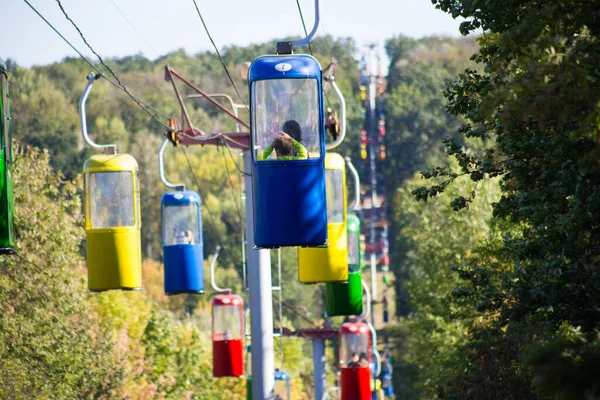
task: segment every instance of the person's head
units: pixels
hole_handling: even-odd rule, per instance
[[[294,120],[289,120],[284,123],[284,124],[282,128],[283,131],[289,135],[295,140],[299,142],[302,142],[302,130],[298,122]]]
[[[285,156],[292,156],[293,152],[292,141],[290,136],[284,132],[280,132],[275,138],[273,142],[272,146],[275,151],[278,158]]]
[[[357,354],[356,352],[352,354],[352,361],[357,362],[358,362],[359,358],[358,352]]]
[[[362,366],[368,366],[369,364],[368,357],[366,353],[362,352],[360,355],[359,360],[359,364]]]

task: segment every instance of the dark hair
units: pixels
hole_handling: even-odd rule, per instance
[[[291,137],[287,134],[281,131],[275,138],[273,142],[272,146],[275,151],[278,158],[284,156],[291,156],[293,151]]]
[[[294,120],[287,120],[283,125],[282,130],[286,133],[290,135],[293,139],[299,142],[302,142],[302,130],[298,122]]]

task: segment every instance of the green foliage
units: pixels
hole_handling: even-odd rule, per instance
[[[396,188],[417,171],[440,162],[441,151],[439,141],[446,136],[455,135],[454,131],[460,126],[461,120],[445,112],[443,108],[446,103],[441,94],[446,84],[456,76],[457,72],[472,64],[468,60],[469,54],[476,48],[473,39],[426,38],[417,40],[400,36],[387,40],[386,50],[390,59],[390,65],[387,81],[388,85],[385,100],[386,129],[389,133],[386,137],[387,156],[385,162],[385,178],[387,187]],[[393,190],[389,195],[393,197]]]
[[[84,158],[82,153],[79,149],[78,117],[76,105],[69,104],[69,99],[56,87],[54,82],[45,75],[31,70],[25,70],[17,67],[12,75],[11,88],[13,123],[13,137],[23,144],[48,149],[51,156],[51,164],[56,170],[60,171],[69,179],[74,178],[79,170]]]
[[[432,0],[438,7],[454,16],[466,18],[460,29],[465,34],[480,28],[484,29],[479,51],[471,58],[482,66],[481,70],[467,69],[445,91],[449,112],[466,120],[458,130],[462,138],[474,138],[482,143],[480,152],[469,152],[457,138],[449,138],[445,143],[446,152],[458,161],[457,168],[438,170],[447,181],[442,187],[438,183],[414,191],[418,199],[425,200],[451,188],[463,175],[478,183],[496,176],[502,179],[503,197],[493,204],[495,218],[520,226],[519,235],[506,234],[498,254],[514,261],[514,268],[502,274],[494,273],[494,264],[488,261],[479,272],[472,268],[457,271],[474,286],[480,275],[498,278],[480,284],[474,293],[481,298],[476,307],[488,317],[489,324],[476,328],[468,348],[469,354],[487,362],[458,375],[455,388],[468,386],[468,391],[455,393],[451,398],[487,398],[492,390],[502,390],[513,398],[596,398],[600,394],[597,379],[586,372],[597,363],[597,333],[600,328],[598,311],[593,305],[600,302],[596,248],[600,242],[596,208],[600,175],[597,169],[600,89],[600,76],[597,69],[600,59],[596,5],[592,2],[568,1],[522,1],[514,4],[483,1]],[[459,209],[472,206],[473,194],[464,191],[455,196],[454,208]],[[577,339],[565,334],[565,329],[578,333]],[[426,171],[423,176],[433,179],[435,175]],[[486,382],[485,388],[474,382]],[[522,357],[526,349],[530,357]]]
[[[567,323],[563,323],[548,343],[532,345],[526,348],[526,362],[535,369],[534,380],[549,397],[554,394],[561,399],[591,399],[596,398],[599,389],[595,373],[600,367],[600,354],[599,341],[597,336],[591,340],[578,328],[571,326]]]
[[[384,96],[384,105],[386,129],[385,142],[387,153],[382,170],[386,200],[390,211],[399,207],[396,191],[419,170],[431,168],[431,176],[437,176],[448,167],[432,168],[444,161],[442,148],[439,143],[445,136],[458,137],[455,131],[460,125],[461,119],[444,111],[445,100],[442,93],[446,83],[451,81],[458,71],[473,63],[469,61],[469,55],[476,47],[473,39],[429,38],[415,39],[399,36],[387,40],[385,48],[390,60],[389,72],[387,78],[387,90]],[[399,315],[406,315],[411,311],[407,303],[407,294],[401,283],[408,278],[406,267],[400,267],[405,250],[397,239],[397,233],[401,228],[392,222],[390,236],[393,263],[391,267],[395,276],[395,289],[397,296],[395,311]],[[438,192],[448,184],[440,179]]]
[[[399,387],[405,387],[403,396],[414,396],[416,390],[425,398],[444,398],[441,393],[453,384],[457,372],[471,368],[471,363],[464,356],[464,348],[470,341],[470,330],[478,317],[474,305],[480,300],[476,293],[480,286],[487,283],[480,268],[471,266],[488,261],[493,248],[497,249],[501,241],[498,228],[490,225],[492,210],[489,204],[500,197],[499,182],[490,181],[477,188],[477,197],[470,206],[469,211],[456,212],[444,202],[416,203],[410,194],[412,188],[419,184],[419,179],[414,177],[397,194],[397,205],[394,222],[399,231],[394,256],[398,270],[407,269],[407,279],[403,284],[403,290],[408,296],[408,307],[413,311],[399,322],[400,331],[392,334],[396,338],[396,347],[404,362],[408,362],[415,366],[417,375],[406,375]],[[475,190],[475,184],[466,182],[460,187],[453,187],[441,197],[445,199],[462,190]],[[404,365],[403,370],[411,371],[410,365]]]
[[[99,324],[87,299],[85,284],[81,274],[82,259],[79,254],[79,247],[83,234],[78,184],[64,180],[50,169],[48,153],[29,148],[15,148],[14,175],[15,221],[18,256],[4,256],[0,265],[0,392],[0,397],[17,399],[46,398],[78,399],[83,398],[111,398],[124,379],[120,361],[121,356],[113,353],[113,344],[106,330]]]
[[[70,219],[64,216],[58,224],[51,212],[45,214],[46,200],[25,209],[21,201],[22,218],[29,221],[28,230],[17,224],[20,234],[32,234],[31,253],[23,253],[41,266],[61,262],[61,273],[43,288],[58,297],[62,293],[76,296],[79,302],[72,313],[80,315],[81,324],[61,322],[72,314],[62,312],[63,305],[44,304],[27,294],[44,315],[39,320],[51,336],[60,333],[65,337],[52,342],[52,350],[61,355],[60,366],[73,356],[72,370],[75,378],[56,372],[43,376],[34,361],[48,350],[27,345],[36,340],[33,334],[19,339],[31,355],[8,359],[0,368],[1,387],[21,398],[80,398],[93,397],[138,399],[157,398],[200,398],[204,399],[241,398],[244,392],[243,380],[215,380],[211,377],[210,340],[210,287],[205,295],[164,297],[162,284],[162,250],[160,226],[160,197],[168,189],[159,181],[156,158],[165,128],[140,109],[130,97],[101,79],[96,81],[87,103],[87,125],[91,138],[101,144],[116,143],[120,153],[129,152],[137,159],[140,170],[145,293],[106,293],[82,298],[85,271],[80,254],[83,236],[80,199],[71,193],[73,184],[23,169],[18,172],[23,176],[40,175],[27,184],[43,185],[45,179],[54,207],[63,206],[74,216]],[[76,179],[85,159],[94,152],[82,145],[79,124],[78,104],[90,67],[79,59],[67,59],[59,63],[27,69],[9,63],[12,81],[14,136],[17,141],[46,149],[42,158],[69,179]],[[208,260],[218,244],[223,247],[217,266],[217,282],[242,294],[242,253],[240,244],[245,203],[241,200],[241,162],[236,151],[229,152],[226,148],[192,146],[186,149],[191,166],[180,148],[169,148],[165,154],[167,178],[173,182],[182,182],[202,195],[205,273],[208,278]],[[181,116],[179,105],[170,83],[164,81],[164,65],[169,64],[205,92],[224,92],[239,102],[247,102],[247,83],[241,79],[242,63],[274,51],[274,42],[241,48],[233,46],[223,51],[225,62],[242,98],[238,97],[215,54],[208,52],[192,55],[178,50],[152,62],[139,55],[107,60],[131,93],[170,116]],[[312,51],[323,67],[334,57],[338,62],[336,82],[346,96],[349,117],[348,142],[338,149],[343,155],[349,154],[358,136],[358,97],[355,43],[351,40],[322,37],[313,42]],[[285,249],[282,256],[283,299],[292,306],[300,306],[299,315],[286,308],[282,310],[284,325],[290,329],[310,326],[305,319],[318,320],[320,316],[314,296],[316,287],[297,284],[297,249]],[[299,373],[310,374],[310,342],[299,339],[284,342],[284,365],[293,378],[294,398],[307,391]],[[235,131],[235,124],[205,100],[186,99],[185,104],[194,125],[207,133]],[[18,283],[38,288],[27,280],[7,278],[5,273],[0,281],[11,288],[0,295],[2,302],[6,293],[17,293]],[[34,205],[36,190],[26,189],[22,179],[20,196],[32,195],[26,200]],[[331,89],[327,95],[327,105],[337,110],[337,100]],[[39,249],[64,247],[68,242],[68,249],[47,255]],[[10,350],[0,340],[0,359]],[[39,315],[28,313],[20,323],[36,325],[27,319]],[[30,384],[22,377],[31,375],[28,369],[35,370]],[[273,270],[277,271],[277,255],[273,252]],[[241,119],[249,120],[248,112],[240,110]],[[178,85],[184,97],[192,92]],[[18,328],[6,332],[19,338]],[[89,366],[83,363],[81,354],[86,355]],[[39,268],[45,279],[48,268]],[[63,277],[63,273],[75,279],[74,283]],[[24,276],[35,276],[26,268]],[[77,336],[72,343],[68,339],[71,334]],[[273,282],[279,282],[274,272]],[[183,310],[192,311],[189,317]]]

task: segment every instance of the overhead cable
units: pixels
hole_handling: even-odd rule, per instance
[[[79,33],[85,43],[88,47],[98,58],[103,66],[108,69],[118,82],[118,85],[106,77],[102,71],[101,71],[77,50],[48,20],[26,0],[23,1],[45,22],[87,63],[101,76],[114,86],[123,91],[131,98],[149,115],[163,126],[170,129],[165,123],[147,109],[151,109],[168,119],[166,115],[155,108],[142,101],[128,91],[128,90],[121,82],[108,65],[106,65],[102,59],[89,44],[77,26],[67,14],[59,0],[56,1],[65,16],[72,24]]]
[[[238,217],[238,222],[242,230],[242,241],[243,239],[243,234],[244,224],[242,215],[241,210],[241,205],[238,204],[237,198],[239,198],[241,204],[241,187],[238,187],[239,193],[236,199],[236,192],[233,183],[232,178],[227,164],[227,160],[223,149],[221,152],[223,159],[224,167],[227,173],[229,183],[233,200],[235,205]],[[243,259],[244,255],[243,249],[241,256]],[[242,246],[244,245],[242,242]]]
[[[227,161],[224,150],[220,153],[222,154],[224,166],[227,173],[229,183],[234,202],[238,216],[240,226],[242,226],[242,217],[240,205],[239,205],[237,200],[236,199],[236,195],[233,183],[229,169],[227,165]],[[240,199],[241,199],[241,194],[239,195]]]
[[[299,0],[296,0],[297,5],[301,20],[305,35],[308,36],[308,34],[303,16],[302,10],[300,5]],[[312,56],[313,54],[312,49],[310,43],[308,43],[309,50],[311,54]]]
[[[202,16],[198,6],[196,0],[193,0],[196,10],[209,39],[213,46],[227,75],[234,89],[242,103],[247,107],[246,103],[238,90],[232,78],[222,57],[212,37]]]
[[[85,61],[92,68],[101,75],[104,74],[100,70],[85,57],[53,26],[41,13],[30,4],[28,0],[23,0],[42,20],[58,35],[81,57],[81,59]]]
[[[154,48],[142,35],[136,28],[127,16],[121,9],[114,0],[110,0],[111,2],[122,16],[128,24],[136,33],[157,56],[159,56],[159,53]]]
[[[231,148],[229,145],[228,141],[231,141],[235,143],[239,143],[232,139],[227,137],[228,136],[223,136],[226,140],[223,142],[229,153],[230,157],[234,163],[238,172],[245,176],[250,176],[253,174],[244,171],[239,165],[232,153]]]

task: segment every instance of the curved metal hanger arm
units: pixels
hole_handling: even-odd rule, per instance
[[[87,121],[86,110],[85,110],[87,99],[91,91],[94,81],[101,77],[100,73],[99,75],[92,72],[87,76],[88,82],[83,92],[79,102],[80,124],[83,137],[85,142],[91,147],[95,149],[103,150],[105,154],[116,154],[116,144],[100,145],[94,142],[89,136],[87,128]]]
[[[174,184],[168,181],[165,175],[164,166],[164,151],[167,143],[171,141],[167,138],[165,138],[162,143],[159,149],[158,156],[159,173],[161,181],[168,187],[174,189],[178,191],[185,191],[185,185],[180,183]]]
[[[352,203],[347,207],[347,211],[356,211],[360,209],[360,178],[358,173],[351,161],[350,157],[345,157],[346,165],[348,169],[352,174],[354,182],[354,186],[355,190],[354,197]]]
[[[312,29],[308,36],[303,39],[295,41],[292,41],[292,47],[299,47],[307,45],[313,40],[317,33],[320,25],[320,0],[315,0],[315,21]]]
[[[363,319],[366,320],[370,313],[371,301],[370,296],[370,292],[369,288],[367,284],[364,280],[361,280],[361,281],[363,292],[366,296],[366,308],[365,312],[357,316],[358,321]]]
[[[331,86],[339,99],[340,109],[339,122],[340,120],[340,132],[336,140],[330,143],[326,143],[326,150],[330,150],[338,146],[344,140],[346,133],[346,104],[343,96],[337,85],[333,76],[329,76],[328,80],[331,84]]]
[[[319,28],[320,22],[320,0],[315,0],[315,21],[313,27],[311,31],[306,37],[302,39],[289,42],[277,42],[277,54],[292,54],[294,48],[305,46],[309,44],[313,40],[317,33]]]
[[[231,293],[233,289],[229,288],[222,288],[217,285],[215,280],[215,276],[214,269],[216,261],[220,252],[221,247],[217,246],[214,254],[210,264],[210,268],[211,284],[213,288],[216,292],[227,293]]]

